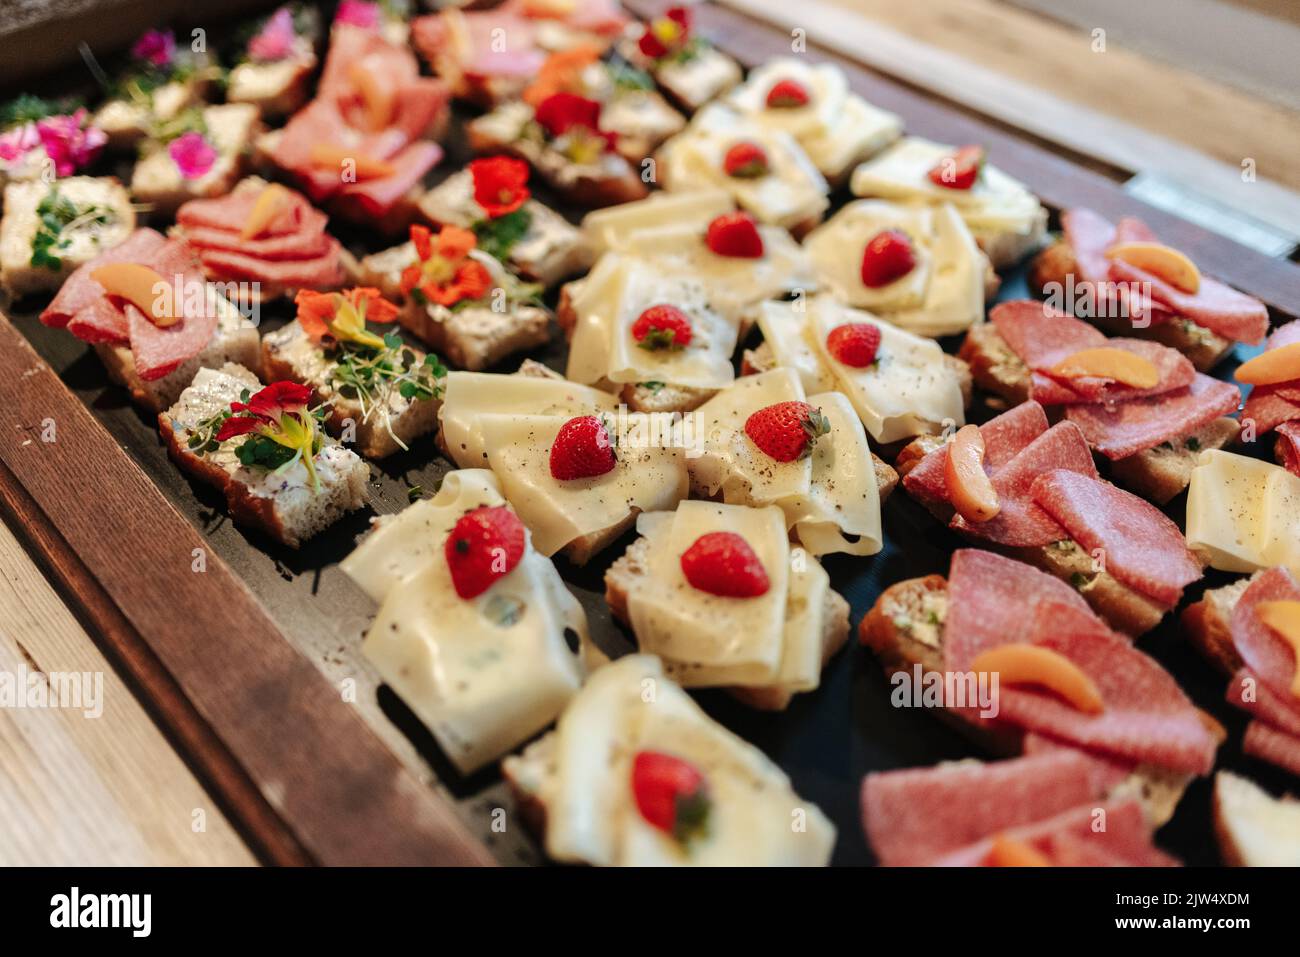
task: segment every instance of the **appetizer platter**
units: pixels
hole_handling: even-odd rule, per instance
[[[1063,157],[726,8],[605,0],[519,0],[430,10],[346,0],[268,7],[256,18],[214,23],[203,51],[163,24],[123,51],[97,50],[108,84],[6,91],[0,138],[0,396],[10,422],[0,441],[0,504],[263,858],[278,863],[1125,865],[1299,863],[1300,708],[1300,271],[1142,205],[1080,158]],[[1002,676],[998,714],[946,697],[954,676]]]

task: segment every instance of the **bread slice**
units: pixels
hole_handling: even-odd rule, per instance
[[[147,137],[156,123],[173,119],[184,109],[198,101],[202,84],[192,77],[184,81],[174,81],[158,86],[139,100],[122,98],[107,100],[94,115],[92,124],[105,132],[109,149],[116,151],[128,149]]]
[[[482,371],[517,353],[538,347],[550,341],[551,313],[542,306],[508,301],[504,310],[498,311],[489,303],[472,303],[449,308],[434,304],[424,305],[412,299],[406,302],[398,320],[400,324],[454,366],[471,371]],[[402,271],[417,260],[414,245],[409,242],[363,257],[358,266],[358,282],[379,288],[386,298],[401,302],[405,298],[400,285]]]
[[[172,215],[180,205],[192,199],[218,197],[229,193],[246,171],[248,151],[262,128],[258,107],[248,103],[231,103],[205,107],[201,112],[205,138],[217,153],[215,161],[203,175],[187,179],[172,158],[168,146],[156,143],[137,163],[131,179],[131,192],[137,201],[147,204],[160,215]]]
[[[405,398],[392,388],[381,407],[366,410],[358,399],[342,394],[332,375],[334,364],[325,358],[295,320],[262,338],[262,368],[267,381],[289,380],[310,386],[313,390],[313,403],[330,405],[327,423],[331,434],[346,433],[350,424],[355,438],[350,442],[358,453],[368,459],[380,459],[407,448],[419,437],[438,428],[438,412],[441,406],[441,398]],[[424,363],[425,353],[412,348],[411,367]]]
[[[947,581],[942,575],[930,575],[897,583],[885,590],[859,625],[859,640],[876,654],[889,676],[902,672],[911,675],[917,665],[925,672],[943,672],[943,648],[944,624],[948,610]],[[1109,796],[1139,798],[1153,827],[1161,826],[1171,818],[1185,790],[1195,776],[1140,764]],[[949,711],[940,710],[940,717],[989,753],[1003,757],[1019,754],[1023,735],[1015,728],[977,725]],[[1210,715],[1200,712],[1202,720],[1221,741],[1227,734]]]
[[[1244,664],[1233,642],[1230,625],[1231,613],[1255,576],[1251,576],[1241,578],[1225,586],[1205,590],[1200,601],[1186,607],[1181,616],[1182,631],[1194,647],[1226,677],[1235,674]]]
[[[1215,831],[1224,863],[1230,866],[1300,867],[1300,801],[1289,795],[1276,799],[1251,781],[1227,771],[1220,771],[1215,775],[1214,798],[1214,817]]]
[[[1194,431],[1174,438],[1160,445],[1108,463],[1109,474],[1118,483],[1142,497],[1163,505],[1186,489],[1200,453],[1212,449],[1220,449],[1235,443],[1241,431],[1241,424],[1234,418],[1223,416]],[[1029,368],[1012,350],[993,325],[987,323],[971,328],[957,354],[968,364],[974,383],[997,400],[989,405],[1006,409],[1029,400],[1031,375]],[[1052,408],[1048,414],[1058,418],[1061,410]]]
[[[632,627],[628,609],[628,597],[648,574],[649,538],[639,538],[630,545],[626,553],[614,561],[605,575],[606,590],[605,597],[614,618],[628,627]],[[847,641],[849,629],[849,607],[847,601],[835,591],[828,588],[823,615],[824,625],[822,637],[822,667]],[[794,692],[780,687],[734,687],[726,689],[740,700],[759,710],[784,710],[793,698]]]
[[[136,215],[128,192],[116,177],[72,176],[49,183],[41,178],[8,183],[3,191],[3,217],[0,221],[0,286],[15,298],[36,292],[57,290],[75,269],[128,238],[135,229]],[[47,240],[54,240],[47,248],[51,257],[36,265],[32,264],[38,236],[44,248]],[[52,210],[62,227],[56,235],[51,232],[44,210]]]
[[[220,311],[216,329],[210,342],[198,353],[161,378],[145,381],[138,375],[130,346],[125,344],[96,343],[93,347],[108,372],[110,379],[128,390],[135,403],[153,412],[160,412],[175,403],[200,369],[218,369],[231,362],[250,370],[261,370],[260,340],[256,325],[222,298],[214,294],[214,301]]]
[[[296,548],[349,512],[364,507],[370,467],[354,453],[328,438],[316,458],[321,487],[317,492],[305,483],[302,465],[296,465],[282,476],[241,465],[235,451],[245,437],[230,440],[214,450],[190,447],[192,440],[200,443],[205,424],[236,401],[245,389],[255,392],[262,386],[255,375],[238,365],[228,364],[219,369],[201,369],[173,406],[159,414],[159,427],[169,455],[179,467],[224,493],[230,513],[235,522],[258,528],[286,546]]]
[[[1136,637],[1154,628],[1170,610],[1124,584],[1104,570],[1097,570],[1090,554],[1073,540],[1067,539],[1043,546],[1000,549],[1006,554],[1055,576],[1075,587],[1094,610],[1118,630]],[[940,436],[923,436],[906,445],[894,462],[902,479],[931,451],[942,445],[944,441]],[[954,510],[946,501],[915,495],[920,503],[946,525],[953,516]]]
[[[1137,329],[1128,318],[1080,316],[1110,335],[1132,337],[1152,340],[1175,349],[1187,357],[1198,371],[1206,372],[1231,353],[1234,343],[1185,317],[1175,317],[1170,321]],[[1046,296],[1065,288],[1069,277],[1078,272],[1073,248],[1062,238],[1041,251],[1031,263],[1028,279],[1031,291]]]

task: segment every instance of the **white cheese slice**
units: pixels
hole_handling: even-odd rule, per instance
[[[720,95],[740,81],[741,70],[738,64],[730,57],[711,46],[702,46],[695,55],[685,59],[668,58],[654,68],[655,77],[663,87],[692,109],[696,109],[708,101]]]
[[[616,410],[617,400],[607,393],[565,380],[530,376],[452,371],[446,378],[440,417],[443,438],[453,460],[462,468],[487,467],[488,459],[480,428],[480,418],[490,414],[526,414],[572,416]]]
[[[480,428],[489,463],[507,498],[533,534],[534,546],[548,557],[580,537],[599,532],[623,522],[636,511],[670,510],[689,493],[684,450],[676,447],[620,444],[616,450],[617,465],[610,472],[587,479],[559,480],[552,477],[548,461],[557,433],[570,417],[550,415],[512,414],[481,415]],[[629,431],[646,416],[635,413],[606,419],[619,432],[618,422],[625,422]]]
[[[1273,463],[1219,450],[1203,451],[1191,476],[1186,511],[1186,536],[1190,547],[1207,556],[1213,568],[1233,572],[1249,573],[1262,568],[1283,566],[1300,576],[1300,478]]]
[[[638,236],[645,230],[672,224],[703,232],[714,218],[734,210],[734,204],[728,191],[718,188],[684,189],[677,192],[655,192],[645,199],[592,211],[583,218],[582,229],[589,243],[598,254],[611,250],[632,251]]]
[[[929,336],[951,335],[965,330],[984,319],[984,257],[956,209],[948,202],[933,206],[866,200],[851,203],[808,237],[805,244],[817,272],[836,297],[852,307],[866,309],[907,330]],[[917,264],[909,273],[880,288],[869,287],[862,282],[862,259],[869,240],[885,230],[899,230],[909,237]]]
[[[909,333],[862,311],[850,309],[826,297],[816,297],[808,303],[808,325],[805,332],[836,379],[840,390],[849,397],[870,436],[882,444],[941,431],[947,426],[960,426],[965,420],[960,384],[944,362],[942,350],[935,341]],[[827,351],[826,338],[835,327],[847,323],[872,323],[881,330],[881,342],[875,363],[863,370],[838,363]]]
[[[1240,866],[1300,867],[1300,801],[1289,795],[1282,798],[1275,798],[1250,780],[1227,771],[1219,771],[1215,777],[1215,825],[1221,841],[1228,841]]]
[[[805,391],[809,393],[827,392],[836,388],[836,379],[806,333],[808,300],[798,299],[791,302],[764,302],[758,314],[758,324],[778,366],[794,370],[798,375]]]

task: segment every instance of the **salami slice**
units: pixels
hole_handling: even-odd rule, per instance
[[[1124,217],[1117,221],[1113,243],[1144,242],[1158,242],[1157,236],[1142,220],[1132,217]]]
[[[1174,312],[1229,339],[1254,344],[1262,342],[1268,329],[1268,312],[1263,303],[1212,278],[1202,276],[1199,289],[1195,294],[1186,293],[1145,270],[1119,260],[1110,260],[1109,277],[1114,283],[1147,283],[1153,300]]]
[[[1241,668],[1229,683],[1226,699],[1229,703],[1290,734],[1300,736],[1300,701],[1288,694],[1276,692],[1253,671],[1248,668]]]
[[[1254,386],[1247,397],[1242,415],[1243,424],[1248,420],[1254,423],[1257,435],[1262,435],[1279,427],[1286,422],[1300,420],[1300,402],[1287,398],[1282,386],[1276,385]]]
[[[1032,369],[1045,369],[1083,349],[1105,346],[1109,341],[1099,330],[1077,319],[1052,310],[1044,304],[1029,300],[1019,300],[1000,303],[990,311],[990,320],[1009,348]]]
[[[1023,563],[984,550],[960,549],[953,553],[948,578],[948,610],[945,620],[943,645],[945,668],[950,671],[964,672],[981,652],[1006,643],[1028,643],[1034,640],[1034,620],[1030,610],[1041,603],[1050,602],[1074,608],[1084,615],[1094,615],[1077,591],[1057,578]]]
[[[1080,403],[1111,403],[1164,394],[1174,390],[1185,388],[1195,380],[1196,372],[1192,362],[1176,351],[1153,341],[1122,338],[1113,338],[1106,341],[1106,347],[1123,350],[1146,358],[1154,365],[1159,375],[1156,385],[1143,389],[1121,384],[1109,379],[1098,377],[1063,378],[1044,371],[1035,370],[1031,386],[1031,397],[1045,405]]]
[[[978,427],[985,444],[984,466],[987,473],[994,474],[1032,441],[1048,429],[1048,421],[1040,404],[1030,401],[1014,407]],[[928,453],[904,478],[904,487],[919,498],[946,501],[948,497],[945,474],[948,452],[946,444]]]
[[[1088,208],[1074,208],[1062,212],[1060,218],[1065,238],[1073,251],[1077,267],[1076,280],[1092,284],[1107,281],[1109,264],[1104,254],[1116,239],[1116,228],[1108,220]]]
[[[71,318],[105,295],[103,287],[89,277],[93,271],[103,265],[124,262],[144,262],[147,256],[163,244],[165,238],[157,231],[141,227],[120,244],[104,252],[72,273],[40,316],[42,323],[57,328],[67,327]],[[99,328],[98,323],[91,323],[90,328]]]
[[[1300,737],[1289,734],[1262,721],[1256,720],[1249,723],[1243,736],[1242,749],[1246,754],[1268,762],[1287,771],[1296,776],[1300,776]]]
[[[404,196],[441,160],[443,153],[441,146],[431,141],[419,141],[411,144],[389,159],[395,170],[390,176],[344,184],[338,189],[338,196],[354,198],[368,215],[381,216],[389,210]]]
[[[1179,527],[1150,503],[1099,479],[1058,467],[1036,477],[1030,491],[1034,502],[1061,525],[1080,546],[1094,554],[1101,548],[1106,570],[1115,578],[1172,609],[1186,585],[1202,576],[1202,567],[1189,551]]]
[[[212,250],[200,253],[207,277],[214,280],[258,282],[294,288],[323,289],[337,288],[345,282],[346,277],[337,252],[333,250],[313,259],[297,260],[267,260],[233,251]]]
[[[1091,773],[1090,760],[1079,752],[1060,751],[990,763],[962,761],[932,767],[867,774],[862,787],[862,807],[865,832],[880,863],[886,866],[918,866],[998,832],[1042,820],[1100,797],[1104,793]]]
[[[169,239],[151,255],[147,264],[173,286],[173,301],[182,305],[183,315],[178,323],[165,327],[157,326],[131,303],[123,304],[128,321],[131,346],[137,374],[145,381],[153,381],[166,375],[204,349],[212,339],[218,320],[216,310],[209,307],[202,291],[206,289],[206,282],[193,249],[183,239]]]
[[[129,324],[125,312],[105,295],[101,295],[75,314],[68,323],[67,329],[78,338],[89,343],[101,343],[122,344],[129,343],[130,335]]]
[[[1300,476],[1300,422],[1292,421],[1283,423],[1277,427],[1278,436],[1276,445],[1278,461],[1289,471]]]
[[[964,533],[1010,547],[1028,547],[1045,545],[1070,537],[1058,522],[1033,499],[1031,488],[1037,476],[1051,469],[1072,470],[1083,476],[1097,479],[1096,467],[1083,435],[1074,423],[1060,422],[1035,440],[992,476],[992,483],[998,495],[1000,511],[992,520],[972,523],[957,514],[951,521],[950,526]]]
[[[1070,405],[1066,412],[1066,419],[1079,426],[1090,447],[1112,460],[1118,460],[1167,442],[1179,441],[1218,418],[1236,412],[1240,399],[1240,392],[1235,385],[1198,373],[1190,386],[1161,396],[1129,400],[1116,405],[1086,404]]]
[[[447,18],[439,14],[418,17],[411,22],[412,41],[417,50],[429,61],[450,57],[467,76],[486,79],[499,78],[529,79],[539,73],[546,56],[537,46],[536,32],[531,21],[521,16],[491,10],[462,12],[457,15],[464,29],[454,36]],[[497,36],[509,36],[511,41],[507,48],[498,49]]]
[[[1273,691],[1287,699],[1296,701],[1290,690],[1297,665],[1292,648],[1258,617],[1257,606],[1264,601],[1300,601],[1300,586],[1285,567],[1276,567],[1257,574],[1243,593],[1233,609],[1230,619],[1230,627],[1234,646],[1244,663]]]

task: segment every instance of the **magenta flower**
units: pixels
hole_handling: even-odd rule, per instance
[[[157,67],[165,67],[171,64],[175,49],[175,38],[171,31],[150,30],[143,34],[136,42],[131,51],[132,57],[138,60],[146,61]]]
[[[97,127],[86,125],[88,113],[83,107],[72,114],[45,118],[36,123],[36,129],[47,156],[53,161],[56,175],[61,177],[71,175],[93,162],[107,141],[106,134]]]
[[[281,7],[267,21],[260,32],[250,41],[248,49],[250,57],[255,61],[266,62],[282,60],[291,53],[296,36],[292,14],[288,7]]]
[[[334,22],[338,24],[342,23],[361,27],[372,28],[377,26],[379,22],[379,4],[374,2],[366,2],[366,0],[342,0],[338,7]]]
[[[20,159],[41,143],[41,138],[37,131],[35,124],[27,123],[0,134],[0,161],[13,162]]]
[[[168,145],[168,152],[184,179],[196,179],[206,174],[212,167],[217,157],[216,150],[201,133],[194,131],[183,133]]]

